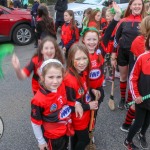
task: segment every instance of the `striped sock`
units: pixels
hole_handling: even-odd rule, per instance
[[[135,110],[130,107],[128,111],[126,116],[125,121],[124,123],[127,124],[131,125],[132,123],[132,121],[135,117]]]
[[[126,93],[127,81],[122,82],[121,80],[120,82],[120,86],[121,98],[124,99],[125,99],[125,97]]]
[[[128,103],[132,101],[132,95],[130,91],[130,88],[128,91],[128,97],[126,103]]]

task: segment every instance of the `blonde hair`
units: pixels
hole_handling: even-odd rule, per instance
[[[140,24],[140,32],[143,36],[148,37],[146,36],[150,35],[150,16],[146,16],[142,21]]]

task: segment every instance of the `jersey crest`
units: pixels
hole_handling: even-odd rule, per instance
[[[57,104],[53,103],[50,107],[50,112],[53,112],[57,110]]]
[[[83,95],[84,93],[83,87],[82,89],[81,87],[78,91],[79,96],[80,95]]]
[[[64,105],[66,106],[63,106],[59,114],[60,121],[61,120],[66,119],[71,113],[71,109],[68,105]]]
[[[98,79],[101,75],[101,71],[98,69],[93,69],[90,71],[89,78],[95,80],[93,79]]]

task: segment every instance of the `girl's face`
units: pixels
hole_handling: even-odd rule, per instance
[[[112,20],[113,18],[113,17],[109,12],[106,12],[106,19],[109,24]]]
[[[143,8],[142,1],[143,0],[133,0],[135,1],[131,4],[130,9],[133,15],[137,15],[141,14],[142,8]]]
[[[96,21],[100,21],[101,16],[101,12],[97,12],[96,16],[95,14],[95,19]]]
[[[48,69],[45,75],[44,80],[44,84],[47,89],[51,91],[53,90],[57,90],[57,89],[60,85],[62,83],[63,77],[61,68],[56,68],[52,67]]]
[[[86,54],[82,51],[81,50],[77,50],[74,57],[74,66],[78,73],[79,73],[85,70],[88,64],[88,58]]]
[[[64,21],[66,22],[70,22],[72,18],[73,17],[69,15],[68,12],[65,12],[64,15]]]
[[[84,37],[83,41],[87,49],[88,49],[89,53],[94,53],[95,50],[98,44],[99,40],[98,36],[96,32],[87,32],[85,36]]]
[[[55,56],[55,48],[54,44],[50,41],[46,41],[43,45],[43,48],[41,52],[44,58],[44,60],[51,59],[53,59]]]

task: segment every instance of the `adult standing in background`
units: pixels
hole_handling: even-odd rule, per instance
[[[56,18],[55,27],[56,33],[58,28],[58,27],[63,25],[64,23],[64,12],[67,10],[68,6],[67,7],[68,0],[57,0],[55,7],[56,13]]]
[[[13,0],[14,9],[15,8],[21,8],[21,0]]]

